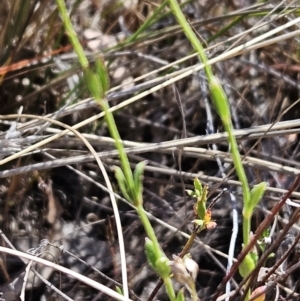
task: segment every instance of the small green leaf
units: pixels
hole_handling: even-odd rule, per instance
[[[195,194],[193,190],[186,189],[188,190],[185,190],[189,196],[195,197]]]
[[[202,184],[201,183],[199,179],[197,178],[194,179],[194,184],[195,192],[197,191],[199,192],[199,196],[201,197],[203,190]]]
[[[205,185],[203,188],[201,196],[201,203],[202,201],[205,205],[207,201],[208,188],[208,185]]]
[[[223,123],[223,124],[230,125],[231,123],[231,115],[227,97],[225,92],[219,80],[216,76],[211,76],[210,83],[210,91],[212,96],[212,100],[215,108]]]
[[[147,259],[148,262],[151,267],[155,270],[156,270],[155,265],[158,258],[157,257],[154,244],[150,239],[146,237],[145,240],[145,252]]]
[[[98,75],[95,73],[89,68],[88,68],[84,70],[85,81],[89,90],[89,91],[94,98],[99,101],[100,100],[102,99],[103,94],[103,90],[102,86],[101,81]]]
[[[130,197],[129,193],[127,189],[127,183],[123,172],[121,168],[117,166],[114,166],[114,170],[116,179],[117,179],[118,185],[123,195],[128,201],[132,201]]]
[[[197,217],[202,220],[205,220],[206,215],[207,211],[206,205],[207,199],[208,187],[206,186],[204,186],[203,190],[202,188],[201,196],[197,198],[196,207]]]
[[[120,294],[120,295],[124,295],[122,289],[120,287],[116,286],[116,292]]]
[[[109,78],[105,64],[105,63],[101,57],[97,57],[95,60],[95,64],[96,70],[97,75],[98,75],[101,82],[102,88],[102,94],[103,92],[102,99],[107,91],[108,91],[110,82],[109,79]]]
[[[171,269],[169,263],[170,262],[168,258],[166,257],[162,257],[158,259],[155,264],[155,269],[162,278],[170,277],[169,276],[171,272]]]
[[[139,205],[143,205],[141,204],[142,200],[143,184],[142,178],[143,180],[143,175],[145,166],[147,162],[145,161],[141,161],[143,162],[140,162],[136,165],[133,176],[134,180],[134,193],[135,199],[134,201],[138,202]]]
[[[196,198],[199,199],[201,198],[202,194],[203,193],[198,190],[196,188],[194,192]]]
[[[251,210],[252,212],[257,205],[263,196],[268,186],[268,183],[264,182],[261,182],[253,187],[251,191],[251,194],[250,205]]]
[[[199,219],[203,220],[205,219],[206,211],[206,204],[204,202],[198,201],[196,205],[197,209],[197,214]]]
[[[254,270],[255,266],[254,260],[252,258],[250,254],[247,254],[246,256],[239,266],[239,271],[240,275],[244,278],[248,275],[249,275],[250,272]]]

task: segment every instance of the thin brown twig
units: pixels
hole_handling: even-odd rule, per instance
[[[290,247],[281,257],[275,264],[268,272],[263,278],[261,281],[263,282],[263,283],[267,281],[267,280],[286,259],[293,250],[294,250],[300,239],[300,231],[294,240],[294,241]],[[297,218],[298,220],[299,218],[300,209],[298,208],[294,215],[294,218],[292,218],[293,222],[296,222]],[[290,229],[289,227],[288,231]],[[280,236],[282,236],[281,234]],[[287,272],[286,270],[285,272]]]

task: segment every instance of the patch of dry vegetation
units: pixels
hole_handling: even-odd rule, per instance
[[[85,261],[87,265],[50,245],[42,251],[52,253],[51,260],[76,271],[113,289],[121,283],[120,259],[113,213],[107,193],[103,188],[104,180],[93,157],[78,137],[50,122],[24,117],[10,118],[9,114],[23,113],[47,117],[77,128],[98,152],[114,184],[115,192],[119,193],[112,169],[112,165],[119,165],[119,159],[98,106],[89,98],[76,57],[70,47],[54,2],[33,0],[13,1],[5,0],[0,3],[0,166],[0,228],[11,243],[19,250],[26,251],[37,247],[42,238],[58,245]],[[135,39],[129,39],[151,17],[162,1],[70,1],[66,3],[72,17],[73,25],[91,62],[98,56],[103,56],[110,74],[110,88],[107,98],[112,109],[132,166],[143,160],[147,160],[144,179],[144,201],[159,240],[169,258],[181,251],[187,239],[184,233],[190,234],[193,215],[193,200],[185,194],[185,189],[191,189],[194,177],[209,185],[211,199],[225,187],[236,196],[236,204],[232,203],[228,194],[224,194],[211,211],[218,228],[200,234],[190,252],[201,268],[196,282],[200,300],[211,300],[226,273],[227,257],[232,231],[232,212],[235,207],[241,215],[242,206],[240,185],[234,172],[231,156],[221,122],[211,105],[206,80],[198,60],[167,5]],[[300,10],[297,1],[270,2],[236,1],[215,1],[188,1],[181,7],[207,51],[209,58],[214,59],[213,70],[224,86],[230,102],[234,126],[250,185],[265,181],[270,184],[255,213],[252,226],[254,231],[287,190],[299,172],[299,76],[299,22],[248,47],[245,44],[298,18]],[[263,263],[267,268],[284,259],[265,283],[268,287],[266,300],[274,300],[276,293],[279,300],[298,300],[300,292],[299,273],[299,244],[298,209],[285,204],[273,226],[271,242],[263,252],[259,247],[259,257],[269,251],[273,255]],[[131,300],[147,300],[159,278],[146,263],[144,252],[144,231],[134,210],[121,199],[118,204],[126,243],[127,265]],[[41,274],[73,300],[107,300],[106,295],[66,275],[39,267]],[[19,296],[23,283],[25,264],[12,256],[1,254],[0,266],[2,290],[18,276],[20,281],[14,290]],[[64,299],[47,286],[29,276],[25,300],[59,300]],[[234,291],[242,280],[237,272],[232,278],[231,287]],[[238,255],[241,249],[242,233],[240,228],[234,254]],[[253,277],[251,284],[253,289],[263,284]],[[242,300],[243,291],[239,291],[231,300]],[[164,289],[155,298],[166,300]],[[300,199],[300,192],[294,191],[291,198]],[[237,53],[229,52],[240,45],[244,45]],[[37,145],[22,155],[19,151]],[[8,246],[2,235],[1,246]],[[219,159],[226,177],[222,177]]]

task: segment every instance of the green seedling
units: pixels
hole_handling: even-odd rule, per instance
[[[126,152],[113,116],[109,109],[109,105],[105,97],[106,92],[109,87],[109,79],[105,64],[100,58],[96,58],[94,68],[91,67],[85,53],[73,28],[67,10],[64,0],[56,0],[58,8],[62,18],[66,32],[75,51],[78,57],[78,60],[83,70],[86,84],[91,95],[99,106],[105,113],[105,119],[111,136],[115,141],[115,146],[118,152],[121,163],[121,167],[114,167],[115,175],[120,189],[125,198],[134,205],[147,234],[149,239],[145,246],[148,259],[151,265],[162,275],[167,293],[171,301],[176,301],[176,297],[169,274],[171,269],[166,265],[167,259],[165,255],[161,249],[152,226],[144,210],[143,206],[142,191],[143,193],[142,179],[145,162],[138,163],[133,174]],[[155,256],[155,263],[154,261],[153,256]]]
[[[268,183],[264,182],[262,182],[254,186],[250,192],[250,200],[246,205],[245,203],[243,215],[247,218],[251,218],[254,210],[257,205],[262,198],[265,192],[267,187],[268,187]]]
[[[251,219],[255,208],[263,196],[268,184],[266,182],[262,182],[253,187],[250,193],[250,199],[248,202],[244,202],[243,215],[243,223],[244,239],[246,235],[248,240],[244,244],[244,245],[249,242],[250,238],[249,239],[251,224]],[[245,258],[241,264],[239,268],[239,271],[242,277],[249,275],[255,267],[257,262],[258,258],[257,252],[253,251],[251,251]],[[244,232],[247,231],[247,233]]]
[[[203,220],[205,219],[206,211],[206,206],[208,190],[208,186],[206,185],[203,187],[200,181],[196,178],[194,181],[194,190],[186,190],[186,191],[188,194],[189,195],[195,198],[196,198],[196,203],[194,206],[194,212],[198,219]]]
[[[194,181],[194,190],[186,190],[187,194],[191,196],[195,198],[196,198],[196,203],[194,206],[194,213],[196,217],[196,219],[192,221],[196,225],[198,233],[202,231],[204,229],[211,229],[215,227],[216,223],[212,221],[211,220],[211,208],[206,206],[207,203],[208,187],[207,185],[202,186],[201,182],[196,178]]]
[[[127,180],[123,171],[120,167],[116,166],[114,166],[114,170],[116,179],[117,179],[118,185],[124,197],[130,202],[134,205],[137,206],[142,205],[143,197],[142,199],[143,185],[143,180],[142,182],[144,170],[146,163],[146,161],[142,161],[137,164],[134,171],[133,176],[133,185],[131,188],[128,180]]]
[[[208,63],[208,59],[206,54],[204,48],[184,16],[177,1],[175,0],[169,0],[169,5],[180,26],[204,65],[204,68],[210,89],[210,94],[214,107],[218,114],[228,135],[228,141],[230,145],[233,161],[238,177],[242,185],[243,199],[244,203],[243,218],[243,237],[244,247],[248,244],[250,240],[251,218],[253,211],[259,200],[262,196],[265,189],[265,184],[259,184],[258,191],[254,190],[251,195],[249,185],[245,172],[235,136],[234,136],[229,103],[225,92],[218,78],[213,73],[212,68]],[[246,260],[242,263],[241,274],[248,275],[253,269],[255,263],[250,254]],[[201,216],[200,220],[204,221],[203,216],[203,208],[197,207],[197,211]],[[246,300],[248,300],[250,295],[248,291],[246,294]],[[203,227],[204,222],[198,222]]]

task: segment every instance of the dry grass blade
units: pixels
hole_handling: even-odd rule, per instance
[[[36,262],[38,262],[46,266],[48,266],[71,276],[79,280],[100,291],[103,291],[104,293],[117,300],[131,301],[131,299],[126,298],[112,290],[101,284],[93,280],[73,271],[51,262],[32,255],[15,250],[13,250],[3,247],[0,246],[0,252],[1,252],[14,255],[14,256],[18,256]]]

